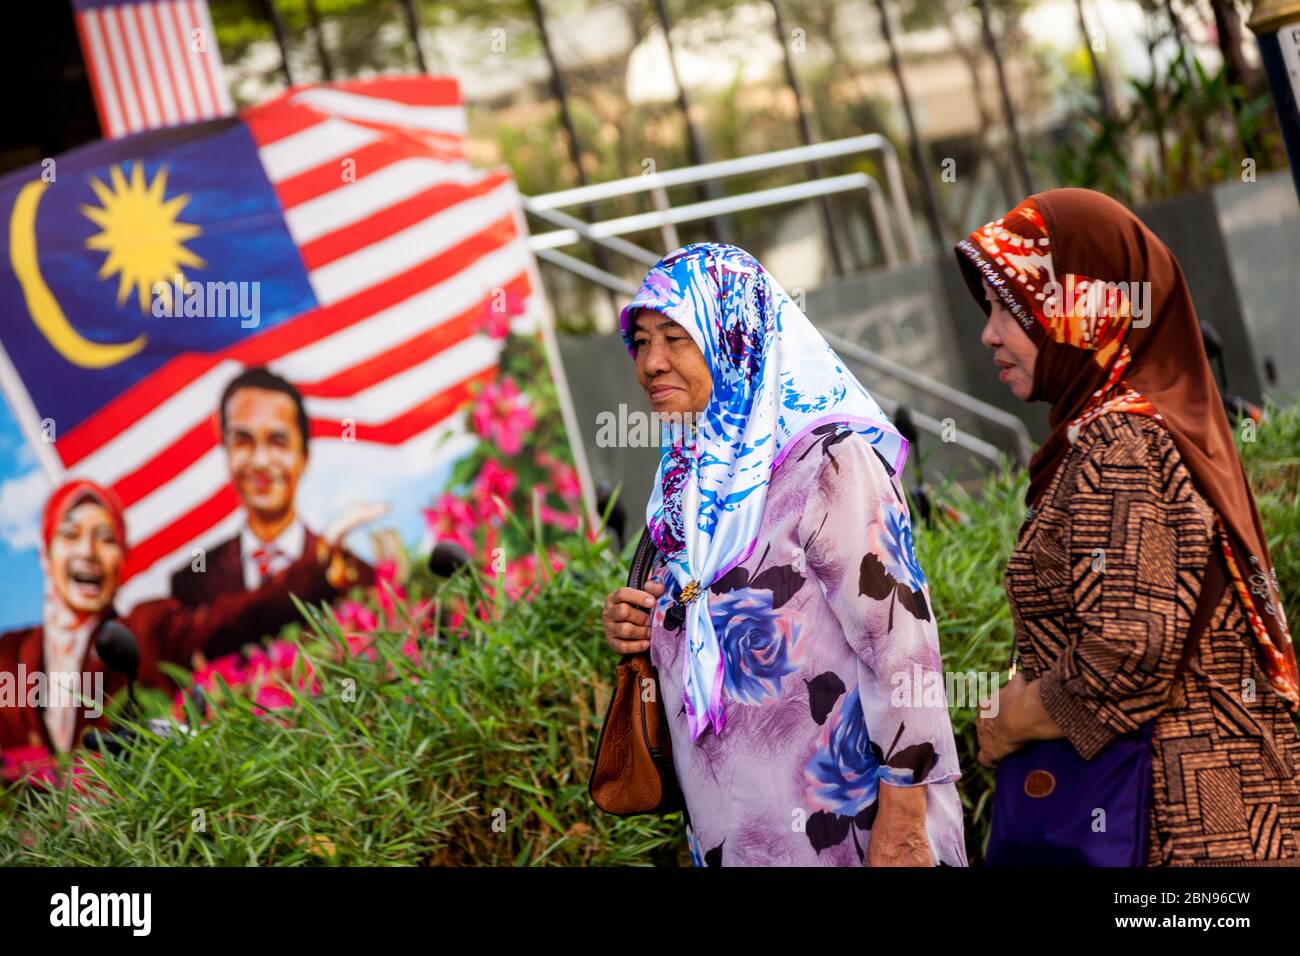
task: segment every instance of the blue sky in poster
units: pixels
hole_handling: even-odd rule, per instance
[[[23,623],[33,623],[41,618],[43,583],[38,556],[40,513],[50,489],[7,404],[0,398],[0,632]]]

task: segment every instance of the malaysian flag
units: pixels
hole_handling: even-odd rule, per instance
[[[0,212],[9,220],[10,243],[0,259],[0,305],[7,317],[0,333],[0,385],[51,481],[69,473],[112,486],[126,505],[130,548],[120,609],[166,592],[169,574],[189,561],[193,547],[208,547],[237,533],[241,519],[214,416],[223,386],[246,365],[266,365],[298,386],[305,399],[313,439],[310,463],[299,498],[331,506],[329,482],[346,478],[365,500],[383,499],[387,482],[417,480],[464,453],[475,441],[458,411],[477,385],[495,375],[501,341],[482,331],[486,310],[509,300],[516,330],[528,330],[547,315],[516,192],[508,172],[474,170],[463,157],[464,114],[455,80],[419,76],[302,87],[234,117],[98,143],[56,158],[53,181],[39,165],[0,179]],[[257,290],[258,317],[186,315],[186,282],[205,289]]]
[[[145,130],[231,115],[234,110],[223,76],[222,63],[206,0],[73,0],[77,28],[102,131],[110,139]]]

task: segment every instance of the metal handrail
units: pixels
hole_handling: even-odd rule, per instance
[[[636,285],[566,253],[551,249],[542,249],[535,252],[538,259],[548,262],[587,280],[623,295],[629,299],[633,297],[637,289]]]
[[[996,446],[959,429],[952,434],[952,442],[995,465],[1000,465],[1003,458],[1003,451]],[[942,441],[946,439],[944,423],[914,408],[908,408],[913,422],[919,428],[937,437]],[[880,393],[873,393],[872,396],[887,414],[893,416],[903,403]]]
[[[664,226],[707,219],[734,212],[760,208],[861,189],[867,191],[878,236],[887,266],[898,265],[898,254],[890,231],[879,184],[866,173],[854,173],[809,181],[795,185],[779,187],[622,217],[590,224],[585,234],[572,227],[534,235],[528,242],[534,253],[578,243],[582,239],[609,238]],[[536,204],[537,196],[525,200],[525,209],[536,214],[548,211]]]
[[[841,354],[932,396],[952,404],[964,411],[1010,431],[1015,436],[1017,457],[1021,464],[1027,466],[1033,453],[1031,436],[1025,423],[1015,415],[920,373],[884,356],[872,352],[853,342],[819,327],[821,333]]]
[[[652,266],[657,263],[659,257],[643,248],[620,238],[600,235],[588,224],[582,220],[557,210],[534,206],[533,198],[522,196],[521,201],[526,212],[552,224],[565,229],[571,229],[584,239],[630,258],[643,264]],[[532,244],[530,236],[530,247],[540,258],[541,250]]]
[[[902,245],[908,260],[915,261],[919,256],[897,154],[885,136],[875,133],[693,166],[613,180],[530,197],[529,203],[534,211],[550,210],[699,182],[792,166],[804,165],[808,162],[879,151]],[[656,218],[653,224],[670,223],[670,220]]]

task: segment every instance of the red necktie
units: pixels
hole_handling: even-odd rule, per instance
[[[256,549],[252,555],[256,563],[260,579],[259,583],[264,582],[271,574],[271,563],[281,554],[274,544]]]

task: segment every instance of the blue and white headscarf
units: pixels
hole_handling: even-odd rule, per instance
[[[635,297],[620,313],[621,332],[631,354],[635,313],[642,308],[659,312],[684,327],[700,349],[712,374],[713,390],[707,410],[697,418],[692,439],[666,441],[646,515],[648,528],[687,604],[684,697],[692,741],[711,725],[716,735],[724,726],[722,653],[706,601],[694,597],[751,555],[760,529],[771,475],[799,439],[821,424],[842,423],[867,438],[897,473],[902,470],[909,445],[790,297],[751,255],[734,246],[700,242],[666,256],[649,271]]]

